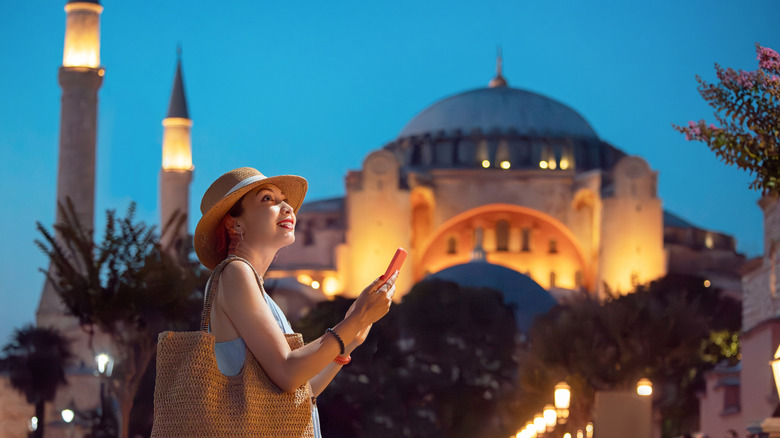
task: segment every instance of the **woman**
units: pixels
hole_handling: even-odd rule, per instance
[[[279,308],[262,289],[262,277],[278,250],[295,242],[296,213],[304,200],[307,187],[306,179],[296,176],[266,177],[253,168],[239,168],[224,174],[211,185],[204,195],[201,206],[203,215],[195,230],[195,251],[205,267],[213,269],[229,256],[237,256],[246,261],[234,260],[223,267],[210,313],[210,327],[216,341],[215,352],[219,369],[224,375],[235,375],[241,371],[247,347],[269,377],[282,390],[291,392],[309,382],[313,398],[320,394],[350,357],[350,353],[364,341],[372,325],[388,312],[395,289],[396,273],[385,281],[376,280],[360,294],[341,322],[314,341],[296,350],[291,350],[283,334],[293,332]],[[315,403],[312,412],[315,436],[321,436]]]

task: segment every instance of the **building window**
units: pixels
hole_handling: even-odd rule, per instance
[[[457,242],[455,238],[456,237],[450,237],[447,242],[447,254],[456,254],[457,252]]]
[[[496,224],[495,234],[496,238],[496,251],[508,251],[509,245],[509,225],[508,221],[504,220],[499,220]]]
[[[724,402],[722,414],[739,413],[741,408],[740,397],[740,386],[734,385],[730,385],[728,386],[724,386],[723,389]]]
[[[310,246],[314,244],[313,233],[311,227],[306,227],[303,232],[303,245],[306,246]]]
[[[583,278],[582,271],[576,271],[575,273],[574,282],[575,284],[575,288],[581,288],[583,284]]]
[[[553,270],[552,272],[551,270],[549,280],[550,286],[548,287],[552,288],[555,288],[556,286],[556,274]]]
[[[553,239],[552,238],[549,242],[549,253],[553,254],[558,253],[557,246],[557,240]]]
[[[530,228],[523,228],[521,232],[521,251],[525,252],[529,252],[530,250],[530,232],[531,232]]]

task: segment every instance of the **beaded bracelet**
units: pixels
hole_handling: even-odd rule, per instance
[[[345,345],[342,339],[337,333],[336,331],[331,328],[326,328],[326,332],[330,333],[335,337],[338,342],[340,349],[340,354],[341,356],[345,355],[346,351],[345,349]]]

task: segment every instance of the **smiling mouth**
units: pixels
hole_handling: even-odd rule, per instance
[[[294,224],[292,220],[286,220],[279,222],[277,225],[283,228],[292,230],[293,228],[294,230]]]

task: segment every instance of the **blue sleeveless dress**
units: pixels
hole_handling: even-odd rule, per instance
[[[238,374],[241,370],[244,364],[246,353],[246,345],[243,338],[239,337],[230,341],[215,343],[215,353],[217,364],[219,369],[224,375],[229,376]],[[285,334],[292,334],[294,331],[282,311],[269,295],[263,289],[262,291],[266,300],[277,323]],[[312,404],[312,419],[315,438],[322,438],[318,412],[316,404]],[[257,276],[257,280],[261,285],[263,281],[261,277]],[[212,330],[209,323],[209,331]]]

